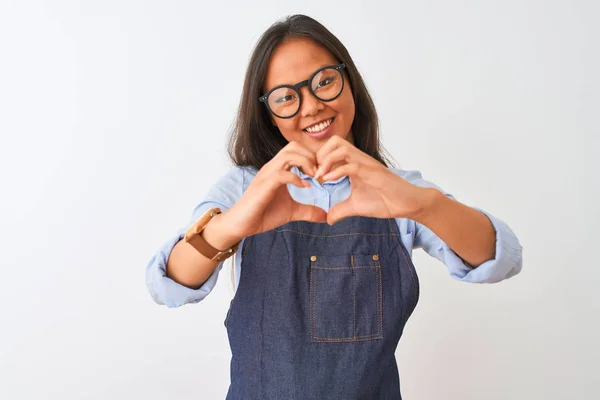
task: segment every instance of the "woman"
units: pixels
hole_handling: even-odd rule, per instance
[[[235,166],[213,186],[204,200],[196,207],[189,225],[166,243],[147,265],[147,284],[154,301],[172,307],[200,301],[213,289],[224,259],[234,254],[236,292],[225,321],[232,351],[230,399],[400,399],[399,377],[394,354],[405,324],[417,304],[419,291],[418,280],[411,258],[412,249],[420,247],[446,264],[453,278],[471,282],[497,282],[519,273],[522,264],[521,245],[508,226],[488,213],[462,204],[422,178],[419,172],[391,168],[379,143],[377,115],[371,98],[345,46],[321,24],[307,16],[297,15],[272,25],[259,40],[248,66],[237,122],[230,143],[230,154]]]

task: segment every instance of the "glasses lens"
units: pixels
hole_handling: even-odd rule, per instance
[[[311,82],[311,86],[312,90],[317,97],[322,100],[325,101],[331,100],[340,94],[342,90],[342,75],[337,69],[327,68],[316,74]]]
[[[276,116],[283,117],[289,117],[297,112],[300,104],[298,92],[291,88],[283,87],[275,90],[269,95],[268,100],[269,107]]]

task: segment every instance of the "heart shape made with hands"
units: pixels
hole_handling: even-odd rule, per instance
[[[327,213],[327,223],[331,225],[344,218],[352,216],[361,216],[383,218],[391,218],[410,217],[421,210],[426,198],[427,190],[410,183],[396,174],[379,161],[358,149],[350,142],[338,136],[333,136],[315,154],[316,164],[307,166],[312,171],[302,171],[320,181],[333,181],[345,176],[349,177],[351,188],[351,192],[348,198],[332,206]]]

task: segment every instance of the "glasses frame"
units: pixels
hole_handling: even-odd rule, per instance
[[[294,117],[301,109],[303,97],[300,91],[301,87],[307,86],[311,94],[320,101],[325,102],[333,101],[341,95],[344,89],[345,80],[343,72],[341,70],[346,67],[345,63],[339,63],[341,64],[325,66],[319,69],[312,74],[309,79],[300,82],[294,85],[280,85],[270,90],[258,99],[259,101],[265,104],[270,113],[278,118],[285,119]],[[342,81],[342,86],[339,93],[333,98],[326,100],[322,99],[315,94],[309,82],[311,82],[317,74],[326,69],[335,69],[340,73]],[[268,102],[268,98],[272,92],[282,88],[288,88],[293,89],[297,94],[298,92],[299,103],[297,111],[292,115],[283,117],[275,113],[271,108]]]

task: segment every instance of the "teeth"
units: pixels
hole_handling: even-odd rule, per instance
[[[305,130],[310,133],[314,133],[322,131],[330,125],[332,121],[332,119],[328,119],[328,120],[319,124],[306,128]]]

